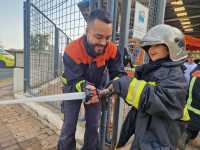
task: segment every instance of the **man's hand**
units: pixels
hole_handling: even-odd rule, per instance
[[[86,81],[84,87],[83,86],[83,90],[86,94],[86,97],[85,104],[94,104],[99,102],[99,97],[98,96],[96,87],[90,83]]]
[[[94,96],[92,97],[87,101],[84,103],[88,105],[89,104],[94,104],[99,103],[99,97],[98,96]]]

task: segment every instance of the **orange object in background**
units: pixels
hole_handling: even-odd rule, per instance
[[[140,51],[136,58],[135,63],[135,65],[140,65],[144,63],[145,53],[144,48],[143,50],[140,46],[140,40],[135,38],[129,38],[129,50],[133,53],[135,52],[133,51],[137,48],[140,48]]]
[[[188,35],[185,35],[185,39],[186,47],[188,51],[192,51],[197,50],[195,51],[200,51],[200,38],[196,38],[192,36]]]
[[[138,65],[140,65],[144,63],[145,52],[144,49],[141,48],[140,53],[139,54],[136,58],[135,64]]]
[[[193,77],[200,77],[200,71],[199,70],[194,72],[192,74]]]

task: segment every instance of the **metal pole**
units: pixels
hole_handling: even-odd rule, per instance
[[[26,0],[24,3],[24,92],[27,92],[28,88],[29,90],[30,84],[30,0]]]
[[[110,112],[109,107],[110,101],[105,98],[106,99],[102,100],[102,108],[101,112],[102,112],[100,124],[100,129],[99,133],[100,131],[99,138],[100,138],[99,143],[99,150],[105,150],[105,146],[107,144],[105,143],[110,144],[108,139],[109,139],[107,135],[109,134],[107,134],[109,123],[108,125],[109,119],[108,121],[109,117],[109,113],[110,115],[109,110]],[[115,14],[114,9],[118,10],[117,9],[118,0],[107,0],[106,12],[107,11],[109,12],[111,9],[111,16],[113,20],[113,32],[112,36],[114,35],[115,37],[116,33],[116,20],[117,16]],[[98,3],[98,8],[101,8],[102,10],[102,1],[104,0],[99,0]],[[112,37],[113,42],[116,39]],[[116,9],[115,7],[116,5]]]
[[[112,40],[113,41],[117,40],[116,39],[117,24],[118,12],[117,14],[118,6],[118,0],[112,0],[112,5],[114,6],[112,10],[112,13],[113,25]]]
[[[124,54],[124,46],[125,48],[128,44],[129,28],[130,20],[131,4],[132,0],[123,0],[122,5],[122,14],[121,18],[120,31],[120,37],[119,44],[120,52],[123,57]]]
[[[158,18],[158,24],[164,23],[165,12],[166,6],[166,0],[161,0],[157,1],[159,2],[158,8],[159,7],[157,14]]]
[[[121,104],[119,100],[119,98],[116,94],[115,99],[114,107],[113,122],[112,136],[111,149],[112,150],[114,150],[117,143],[119,134],[118,135],[119,122],[120,114],[120,110]]]
[[[6,100],[2,100],[1,98],[0,105],[4,105],[21,104],[33,102],[49,102],[66,101],[74,101],[72,100],[76,101],[81,99],[81,101],[82,99],[84,103],[85,102],[86,94],[85,92],[75,92],[71,93],[67,93],[55,95],[46,96],[32,97],[24,97],[16,99]]]
[[[149,29],[154,26],[158,24],[160,24],[164,23],[164,19],[166,4],[166,0],[152,0],[150,1],[149,10],[149,22],[148,27]]]
[[[120,52],[123,57],[124,54],[124,46],[125,48],[128,44],[129,26],[130,20],[131,4],[132,0],[123,0],[122,5],[122,14],[121,18],[120,33],[120,39],[119,44]],[[113,119],[113,126],[112,143],[112,150],[116,149],[115,148],[115,146],[118,141],[123,120],[123,101],[118,97],[116,97],[116,101],[117,100],[114,107],[115,107]]]
[[[54,50],[54,77],[57,77],[58,75],[58,66],[59,52],[59,44],[58,46],[59,38],[59,34],[58,29],[59,28],[55,27],[55,37],[54,41],[55,39],[54,43],[55,41]]]
[[[98,9],[102,9],[102,0],[98,0]]]
[[[25,74],[25,68],[26,67],[25,63],[26,65],[25,60],[26,62],[25,58],[27,57],[25,57],[27,49],[27,42],[26,41],[27,37],[26,39],[27,25],[26,21],[27,15],[27,3],[28,2],[24,1],[23,6],[24,11],[23,14],[24,12],[23,17],[24,21],[23,19],[24,27],[24,92],[26,92],[27,88],[26,90],[27,78],[26,80],[27,76]]]
[[[108,113],[109,109],[108,111],[109,101],[108,102],[106,98],[105,98],[101,100],[102,102],[102,112],[100,126],[100,137],[99,150],[105,150],[106,136],[106,130],[108,118]]]
[[[89,11],[92,12],[95,8],[96,10],[96,0],[90,0],[89,3]]]

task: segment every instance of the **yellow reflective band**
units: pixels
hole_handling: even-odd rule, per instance
[[[200,115],[200,110],[193,107],[192,108],[192,104],[191,106],[193,100],[192,95],[193,87],[196,80],[196,77],[193,77],[190,83],[189,92],[189,97],[187,101],[187,105],[188,109],[189,110],[198,115]]]
[[[81,84],[85,82],[85,80],[83,80],[79,81],[76,85],[76,90],[79,92],[81,92]]]
[[[132,91],[134,91],[134,87],[137,81],[136,77],[135,79],[134,77],[130,84],[128,89],[128,93],[126,98],[126,102],[131,105],[132,105],[132,103],[135,93]]]
[[[193,88],[196,78],[197,77],[193,77],[191,81],[190,82],[189,92],[189,96],[187,101],[187,105],[190,106],[191,106],[192,100],[192,92]]]
[[[126,99],[126,102],[135,107],[136,108],[138,108],[140,100],[140,97],[144,88],[144,87],[146,84],[146,82],[142,80],[137,80],[135,77],[131,82],[129,87],[128,92]]]
[[[188,108],[186,104],[183,111],[183,115],[181,119],[179,120],[186,121],[190,121],[190,117],[188,112]]]
[[[120,78],[118,76],[113,79],[114,80],[118,80]]]
[[[66,85],[68,84],[68,82],[66,78],[62,76],[60,78],[63,84]]]
[[[142,80],[140,81],[139,81],[138,85],[139,83],[138,89],[135,90],[138,90],[133,92],[136,92],[136,97],[134,98],[133,105],[135,108],[138,108],[140,100],[140,97],[144,88],[146,84],[146,82]]]
[[[191,106],[188,106],[188,110],[192,111],[193,112],[198,115],[200,115],[200,110],[195,108]]]
[[[135,64],[132,66],[135,68],[138,66],[140,66]]]
[[[148,85],[156,86],[158,84],[155,82],[147,82]]]

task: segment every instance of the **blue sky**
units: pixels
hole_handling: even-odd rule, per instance
[[[17,48],[22,49],[23,47],[23,0],[0,0],[0,44],[1,44],[6,48]]]

